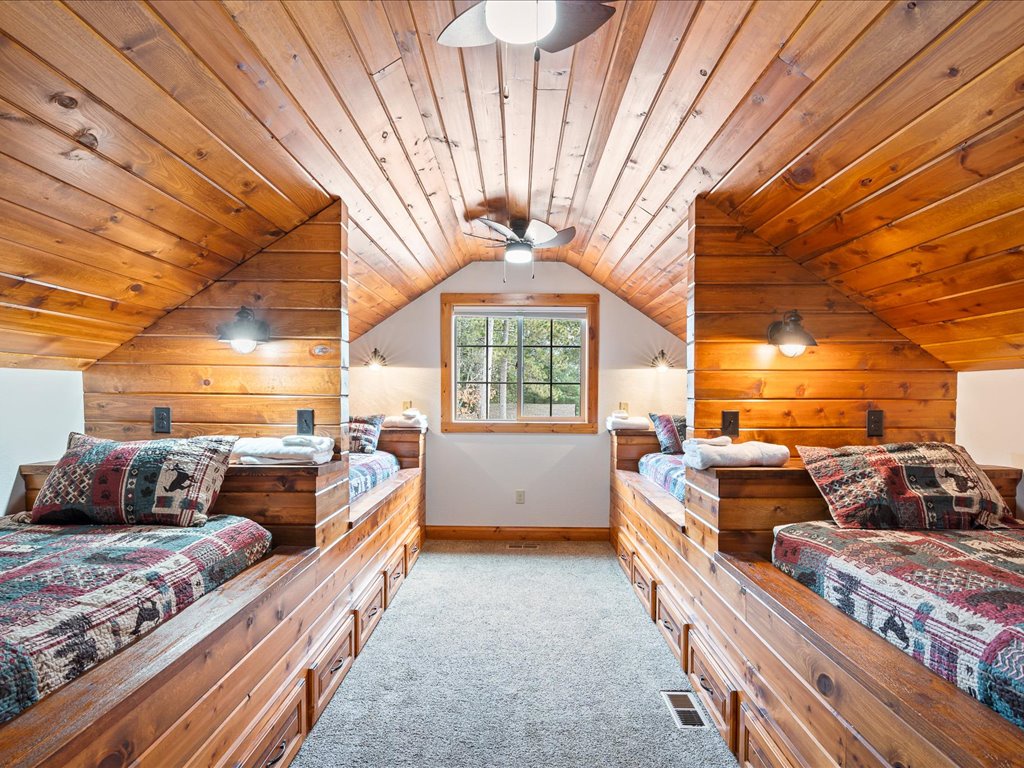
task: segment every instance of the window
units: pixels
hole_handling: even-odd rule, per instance
[[[442,294],[442,431],[531,432],[596,432],[597,311],[599,298],[595,295]]]

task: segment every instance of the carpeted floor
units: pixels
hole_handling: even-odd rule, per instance
[[[737,765],[714,729],[678,730],[658,691],[689,689],[685,676],[652,622],[646,618],[607,543],[543,543],[535,550],[509,549],[506,543],[428,541],[422,556],[293,763],[298,768],[330,766],[361,768],[599,768],[724,767]]]

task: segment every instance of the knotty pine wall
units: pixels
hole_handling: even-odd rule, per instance
[[[292,434],[296,429],[296,409],[314,408],[316,433],[336,437],[340,451],[348,448],[341,431],[348,418],[347,209],[340,200],[258,253],[84,372],[85,426],[87,433],[111,439],[152,439],[152,409],[156,406],[171,406],[174,437],[216,433],[261,436]],[[217,341],[217,326],[232,319],[241,304],[252,307],[271,327],[271,340],[247,355],[234,352],[228,344]]]
[[[843,294],[702,199],[695,200],[689,212],[687,325],[688,425],[696,436],[720,435],[722,410],[739,410],[741,439],[781,443],[831,446],[912,440],[954,440],[956,413],[956,373]],[[804,325],[820,343],[797,358],[787,358],[765,342],[768,324],[793,308],[802,312]],[[885,410],[885,434],[882,439],[866,437],[866,411],[878,408]]]

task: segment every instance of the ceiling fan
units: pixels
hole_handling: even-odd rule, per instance
[[[557,247],[571,242],[575,236],[575,227],[570,227],[557,231],[548,224],[535,219],[510,221],[510,227],[485,217],[480,217],[474,220],[480,222],[502,237],[502,241],[496,241],[476,235],[471,235],[492,242],[491,248],[504,248],[504,263],[522,264],[534,262],[533,255],[535,250]]]
[[[540,50],[552,53],[571,47],[593,33],[612,17],[616,9],[596,0],[484,0],[460,14],[445,27],[438,37],[438,42],[449,47],[476,47],[500,41],[512,44],[534,44],[534,60],[539,60]]]

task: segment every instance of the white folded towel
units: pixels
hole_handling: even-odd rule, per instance
[[[606,421],[606,428],[610,431],[622,429],[639,430],[645,430],[650,429],[650,422],[648,418],[639,416],[635,417],[617,418],[613,416],[609,416]]]
[[[614,410],[611,414],[610,418],[625,419],[629,418],[628,412],[624,410]]]
[[[408,418],[414,418],[425,415],[417,408],[413,407],[405,410],[402,413],[402,415]]]
[[[282,443],[287,446],[301,446],[314,448],[318,451],[334,450],[334,438],[329,436],[313,435],[291,435],[282,438]]]
[[[682,443],[684,451],[689,447],[701,445],[726,446],[732,444],[732,438],[728,436],[721,436],[714,438],[689,438]]]
[[[688,441],[689,447],[684,442],[684,461],[687,466],[701,470],[713,467],[723,467],[782,466],[790,459],[790,452],[786,446],[754,441],[725,445],[701,444]]]
[[[251,456],[242,456],[238,458],[237,463],[243,465],[291,465],[324,464],[330,462],[333,457],[333,450],[309,454],[308,457],[273,457]]]
[[[327,438],[329,445],[294,445],[286,444],[282,438],[269,437],[255,438],[238,438],[231,455],[231,460],[236,463],[266,463],[261,460],[269,460],[273,463],[292,464],[319,464],[328,462],[333,455],[334,447],[333,439]],[[256,459],[261,461],[246,461],[246,459]],[[314,436],[295,436],[299,437],[316,437]]]
[[[408,417],[404,415],[398,416],[390,416],[386,417],[382,425],[383,428],[388,429],[402,428],[403,429],[422,429],[427,428],[428,424],[426,415],[421,414],[415,417]]]

